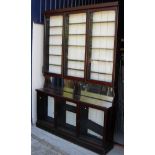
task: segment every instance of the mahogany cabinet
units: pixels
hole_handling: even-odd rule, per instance
[[[97,5],[65,9],[61,9],[53,11],[45,12],[44,37],[44,54],[43,58],[44,62],[43,67],[43,73],[45,80],[44,88],[37,89],[37,126],[75,143],[81,145],[101,154],[105,154],[107,152],[113,147],[114,117],[115,93],[114,88],[116,69],[117,32],[118,12],[118,5],[117,1],[112,3],[105,3]],[[54,86],[52,83],[53,78],[59,78],[63,81],[63,85],[59,86]]]
[[[88,94],[86,96],[80,95],[74,95],[71,91],[66,88],[60,89],[53,88],[53,89],[44,88],[42,89],[37,89],[37,126],[48,131],[73,142],[74,143],[84,146],[98,153],[103,154],[110,150],[113,146],[113,136],[112,109],[112,105],[113,97],[108,97],[103,95],[99,95],[99,97],[93,98]],[[49,108],[51,108],[53,112],[49,112]],[[51,104],[51,106],[48,105]],[[72,117],[72,119],[69,118]]]

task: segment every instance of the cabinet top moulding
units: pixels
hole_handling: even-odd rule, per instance
[[[75,7],[69,8],[59,9],[50,11],[46,11],[44,15],[46,16],[44,17],[50,17],[50,16],[55,14],[56,15],[64,13],[70,13],[70,12],[72,13],[77,12],[75,13],[79,12],[82,13],[82,11],[85,12],[89,10],[98,11],[101,9],[102,11],[102,9],[106,10],[107,8],[107,10],[112,9],[116,9],[117,5],[118,7],[118,2],[109,2],[107,3],[103,3],[94,5],[90,5]]]

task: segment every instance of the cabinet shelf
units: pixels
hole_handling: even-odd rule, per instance
[[[61,56],[63,55],[55,54],[50,54],[49,52],[49,56]]]
[[[59,26],[61,25],[57,26],[49,26],[49,28],[62,28],[64,26]]]
[[[111,37],[112,38],[116,36],[107,36],[97,35],[93,35],[90,37],[106,37],[104,38],[109,37]]]
[[[61,65],[55,64],[51,64],[51,63],[48,65],[56,66],[60,66],[61,68]]]
[[[80,71],[84,71],[84,69],[78,69],[72,68],[68,68],[68,70],[73,70]]]
[[[103,62],[113,63],[113,61],[104,60],[92,59],[89,61],[93,62],[91,61]]]
[[[68,59],[68,61],[80,62],[84,62],[84,60],[71,59]]]
[[[57,36],[62,36],[62,34],[51,34],[48,36],[54,36],[52,37]]]
[[[75,25],[86,24],[86,22],[79,22],[75,23],[69,23],[69,25]]]
[[[95,73],[107,75],[113,75],[109,73],[104,73],[100,72],[91,71],[91,73]]]
[[[108,50],[115,50],[112,48],[104,48],[100,47],[102,48],[98,47],[91,47],[91,49],[95,49]]]
[[[79,47],[85,47],[85,45],[69,45],[67,46]]]
[[[76,36],[80,35],[81,36],[85,36],[87,34],[67,34],[70,36]]]
[[[61,44],[49,44],[49,46],[59,46],[59,47],[63,45]]]
[[[115,23],[115,21],[95,21],[91,22],[94,24],[98,24],[99,22],[99,24],[106,23]]]

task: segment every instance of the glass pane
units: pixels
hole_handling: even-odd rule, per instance
[[[85,47],[75,47],[69,46],[68,49],[68,59],[77,60],[84,60],[85,58]]]
[[[69,17],[69,28],[68,45],[67,68],[67,75],[70,76],[82,78],[84,78],[84,67],[85,55],[85,51],[86,33],[86,13],[80,13],[78,14],[70,14]]]
[[[61,74],[62,57],[62,41],[63,25],[63,16],[52,16],[50,17],[49,34],[49,71],[50,73]]]
[[[92,30],[92,45],[91,49],[90,66],[90,79],[95,80],[107,82],[112,82],[113,66],[114,45],[115,37],[115,11],[113,10],[109,11],[105,11],[95,12],[93,13]]]
[[[63,16],[51,16],[50,19],[50,26],[63,26]]]
[[[80,13],[78,14],[70,14],[69,17],[69,23],[85,23],[86,21],[86,13]]]
[[[91,108],[88,108],[88,120],[89,120],[103,127],[104,127],[104,112],[103,111]],[[87,129],[88,134],[92,135],[100,139],[104,138],[99,134],[89,129]]]
[[[61,74],[61,66],[59,66],[49,65],[49,72],[56,73],[57,74]]]
[[[49,97],[48,95],[48,116],[54,118],[54,98],[53,97]]]
[[[113,11],[105,11],[95,12],[93,15],[93,21],[96,22],[100,22],[111,21],[115,21],[115,11],[111,10]]]
[[[60,65],[61,65],[61,56],[50,55],[49,58],[49,64]]]

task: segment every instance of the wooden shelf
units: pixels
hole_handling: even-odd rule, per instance
[[[90,37],[113,37],[114,38],[116,36],[97,36],[93,35]]]
[[[56,66],[60,66],[61,68],[61,65],[55,64],[48,64],[51,65]]]
[[[55,54],[51,54],[49,53],[50,56],[63,56],[61,55]]]
[[[68,70],[72,70],[83,71],[84,73],[84,69],[78,69],[72,68],[68,68]]]
[[[66,59],[69,61],[73,61],[76,62],[74,61],[78,62],[76,61],[80,62],[84,62],[84,60],[71,59]]]
[[[49,26],[49,28],[58,28],[58,27],[62,28],[64,26]]]
[[[112,48],[103,48],[95,47],[91,47],[91,49],[97,49],[110,50],[115,50]]]
[[[68,34],[69,36],[80,35],[84,35],[85,36],[87,34]]]
[[[82,24],[86,24],[86,22],[81,22],[79,23],[69,23],[69,25],[75,25]]]
[[[62,36],[64,34],[51,34],[48,36]]]
[[[69,48],[69,46],[78,47],[85,47],[85,45],[68,45]]]
[[[109,73],[104,73],[100,72],[91,71],[91,73],[95,73],[108,75],[113,75]]]
[[[89,61],[93,61],[104,62],[113,63],[113,61],[103,60],[92,59]]]
[[[115,23],[115,21],[95,21],[97,22],[92,21],[92,24],[95,24],[100,23],[98,24],[107,23]]]
[[[54,44],[53,45],[49,44],[49,46],[59,46],[60,47],[61,46],[62,48],[62,44],[58,45]]]

